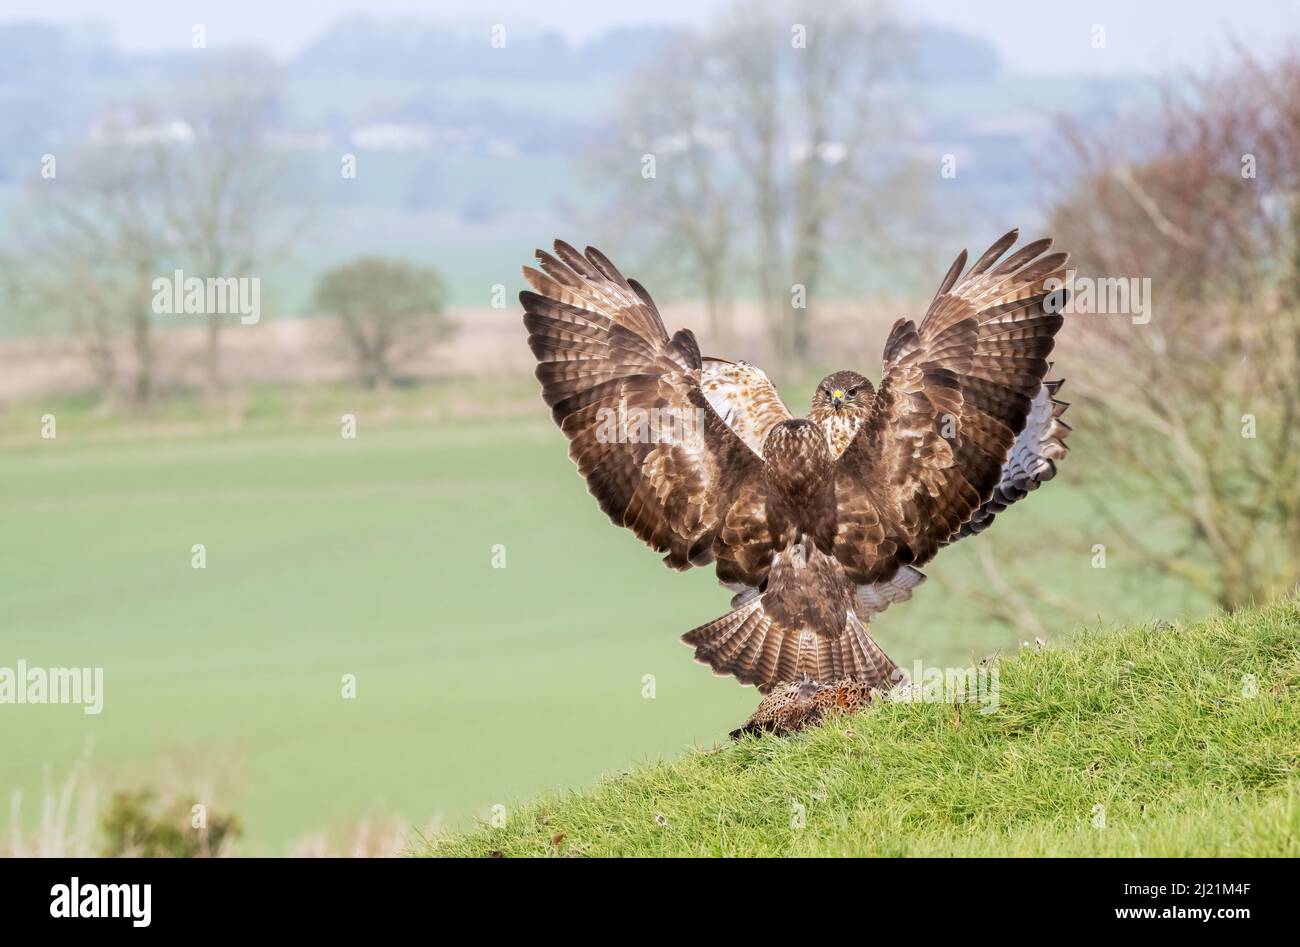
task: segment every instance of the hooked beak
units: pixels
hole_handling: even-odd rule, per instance
[[[845,393],[843,389],[835,389],[831,394],[832,402],[834,409],[838,411],[843,406],[845,397]]]

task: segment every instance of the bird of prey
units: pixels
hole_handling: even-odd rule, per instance
[[[868,623],[892,604],[909,599],[925,576],[919,571],[943,546],[987,528],[996,515],[1053,476],[1070,428],[1060,420],[1066,405],[1054,398],[1062,382],[1045,380],[1064,301],[1049,288],[1063,284],[1067,254],[1051,251],[1051,239],[1034,240],[1003,259],[1019,237],[1015,229],[998,240],[969,268],[964,250],[949,269],[922,320],[896,321],[885,343],[880,386],[854,370],[835,371],[818,385],[806,418],[793,418],[765,373],[747,363],[703,356],[690,329],[669,334],[650,295],[593,247],[582,253],[560,240],[523,273],[533,289],[520,295],[544,400],[570,443],[570,455],[600,507],[616,525],[627,527],[678,570],[714,563],[719,580],[734,592],[730,612],[683,635],[697,660],[766,694],[834,682],[886,690],[906,677],[869,635]]]

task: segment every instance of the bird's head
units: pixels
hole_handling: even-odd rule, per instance
[[[805,673],[803,680],[799,683],[798,695],[801,700],[807,701],[812,699],[816,694],[819,689],[817,682],[813,681],[809,675]]]
[[[850,370],[843,370],[830,375],[821,381],[813,399],[812,414],[824,416],[829,413],[842,413],[855,414],[867,407],[874,390],[869,380],[860,374]]]

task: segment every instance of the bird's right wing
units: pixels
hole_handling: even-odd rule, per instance
[[[536,291],[520,293],[544,400],[571,444],[570,454],[600,506],[614,523],[628,528],[679,570],[719,559],[719,575],[726,581],[756,586],[765,575],[770,558],[761,470],[761,437],[774,414],[770,382],[756,369],[713,360],[708,368],[691,331],[682,329],[670,337],[652,300],[640,284],[625,278],[601,252],[589,247],[583,255],[563,241],[555,241],[555,255],[537,250],[540,271],[525,267],[523,274]]]

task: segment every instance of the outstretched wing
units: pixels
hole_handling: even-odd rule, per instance
[[[605,256],[591,247],[584,254],[557,240],[554,255],[537,250],[540,271],[525,267],[524,276],[537,292],[521,292],[530,345],[539,362],[536,374],[554,419],[571,442],[570,454],[600,506],[615,524],[629,528],[678,570],[724,558],[718,572],[730,581],[758,584],[754,570],[767,568],[758,552],[767,542],[760,454],[751,442],[770,415],[770,405],[759,411],[747,402],[748,393],[771,388],[764,375],[738,371],[713,376],[716,384],[706,393],[709,375],[693,334],[683,328],[670,337],[652,300],[637,282],[625,279]],[[713,404],[719,403],[741,423],[739,432],[730,427]]]
[[[992,498],[1016,438],[1023,430],[1046,373],[1054,336],[1063,321],[1043,284],[1052,277],[1064,280],[1065,253],[1048,253],[1051,240],[1033,241],[999,264],[998,260],[1019,236],[1014,230],[1002,237],[963,275],[967,260],[964,250],[950,269],[919,327],[908,319],[895,323],[884,350],[884,379],[875,395],[870,415],[836,465],[839,524],[836,552],[851,579],[862,585],[892,580],[902,566],[922,566]]]
[[[1066,440],[1071,429],[1060,417],[1070,405],[1055,398],[1064,380],[1045,381],[1034,399],[1025,427],[1016,438],[1001,472],[1000,478],[991,495],[949,539],[948,543],[982,532],[990,526],[996,516],[1012,504],[1021,500],[1056,475],[1056,461],[1064,457],[1068,451]]]

